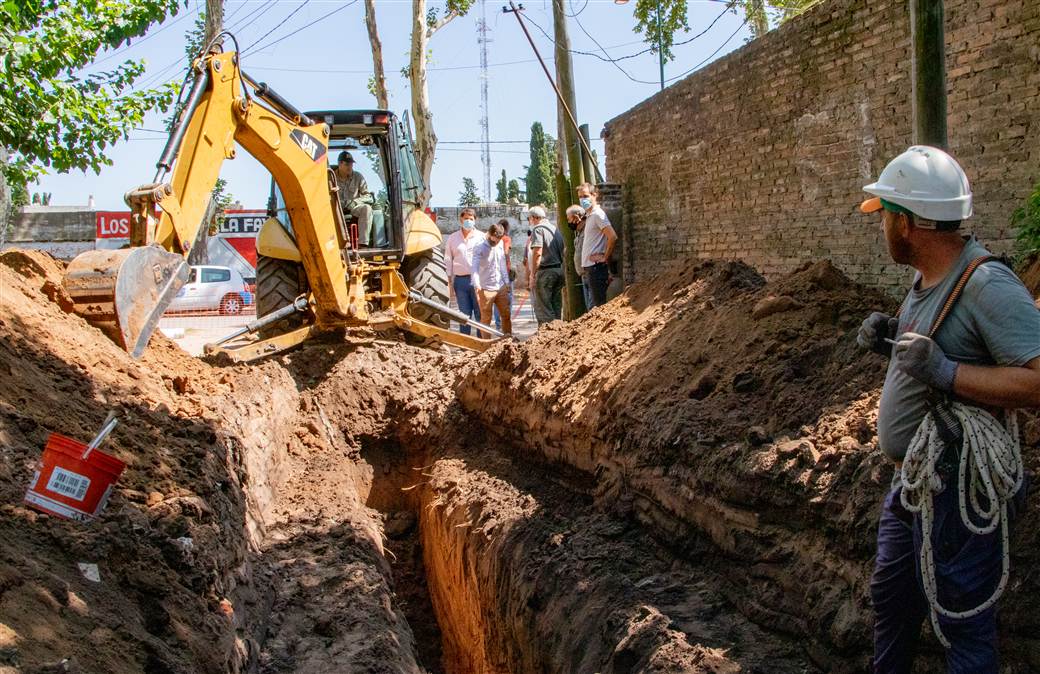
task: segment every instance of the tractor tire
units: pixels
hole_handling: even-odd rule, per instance
[[[401,271],[410,290],[414,290],[429,299],[447,306],[450,298],[447,273],[444,262],[443,252],[438,246],[407,257],[401,267]],[[414,318],[441,328],[449,329],[451,318],[436,310],[419,303],[411,302],[408,309]]]
[[[303,266],[298,262],[258,255],[256,283],[256,306],[257,320],[292,303],[300,295],[308,292],[309,286]],[[298,313],[261,329],[260,336],[266,338],[285,333],[303,325],[305,317],[305,313]]]

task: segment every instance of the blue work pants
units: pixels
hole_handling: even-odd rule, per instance
[[[923,539],[920,516],[907,511],[900,502],[901,486],[895,486],[885,498],[879,523],[877,556],[870,588],[875,617],[874,637],[875,647],[873,671],[878,674],[911,673],[922,624],[928,618],[929,609],[921,581],[920,552]],[[945,489],[935,497],[935,511],[932,535],[939,603],[948,610],[961,611],[976,607],[991,596],[1001,577],[1003,553],[999,527],[995,532],[982,536],[973,534],[962,522],[958,502],[958,492],[952,471],[944,477]],[[975,617],[959,620],[939,616],[940,628],[952,647],[946,651],[947,672],[951,674],[998,674],[999,662],[996,619],[998,607],[994,606]],[[1023,501],[1026,490],[1024,485],[1012,503],[1008,505],[1009,520],[1013,521],[1013,513]]]
[[[453,288],[459,311],[474,320],[480,320],[479,307],[475,291],[472,285],[471,276],[455,276],[453,280]],[[460,333],[467,335],[471,335],[471,328],[467,325],[460,325]]]

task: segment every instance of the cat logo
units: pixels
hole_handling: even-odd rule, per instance
[[[293,129],[290,135],[292,139],[315,163],[325,156],[326,150],[326,146],[320,141],[299,129]]]

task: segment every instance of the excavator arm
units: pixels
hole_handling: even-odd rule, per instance
[[[236,52],[207,54],[193,63],[194,76],[185,105],[158,163],[155,180],[125,194],[131,210],[131,248],[117,251],[88,251],[71,262],[64,281],[79,313],[110,331],[135,358],[141,355],[160,317],[189,276],[186,258],[199,237],[211,195],[224,160],[234,158],[236,142],[269,170],[282,191],[314,299],[313,307],[318,325],[335,323],[364,312],[364,291],[347,282],[350,262],[343,254],[346,233],[338,209],[332,204],[327,158],[329,126],[312,121],[263,84],[257,84],[240,70]]]

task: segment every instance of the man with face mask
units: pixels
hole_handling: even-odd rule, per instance
[[[966,175],[952,156],[934,147],[914,146],[888,164],[877,181],[863,189],[874,196],[859,207],[865,213],[879,213],[886,243],[893,261],[916,268],[916,278],[896,317],[876,312],[864,321],[857,339],[861,346],[890,359],[878,411],[878,444],[896,468],[892,487],[883,503],[878,532],[878,551],[870,589],[875,615],[874,672],[910,673],[922,622],[927,616],[946,650],[947,672],[998,672],[996,601],[1006,581],[1007,527],[1025,493],[1016,425],[1007,420],[1008,410],[1040,406],[1040,314],[1018,277],[972,237],[959,234],[960,222],[972,216],[972,196]]]
[[[617,237],[605,212],[597,203],[598,192],[596,187],[589,183],[583,183],[577,187],[579,203],[586,213],[582,251],[582,259],[583,277],[589,288],[589,298],[588,309],[605,304],[607,291],[610,281],[609,262]]]
[[[445,264],[449,279],[449,290],[451,297],[456,300],[459,311],[473,319],[480,320],[477,298],[472,282],[472,250],[481,237],[476,233],[475,226],[476,214],[472,208],[464,208],[460,214],[461,228],[450,235],[445,243]],[[460,325],[460,332],[467,335],[471,334],[471,328],[467,325]]]
[[[370,246],[370,227],[372,219],[374,198],[369,189],[363,176],[354,170],[354,159],[348,151],[342,151],[338,156],[335,174],[338,188],[338,197],[341,208],[345,215],[353,216],[357,220],[359,246],[366,247]]]

